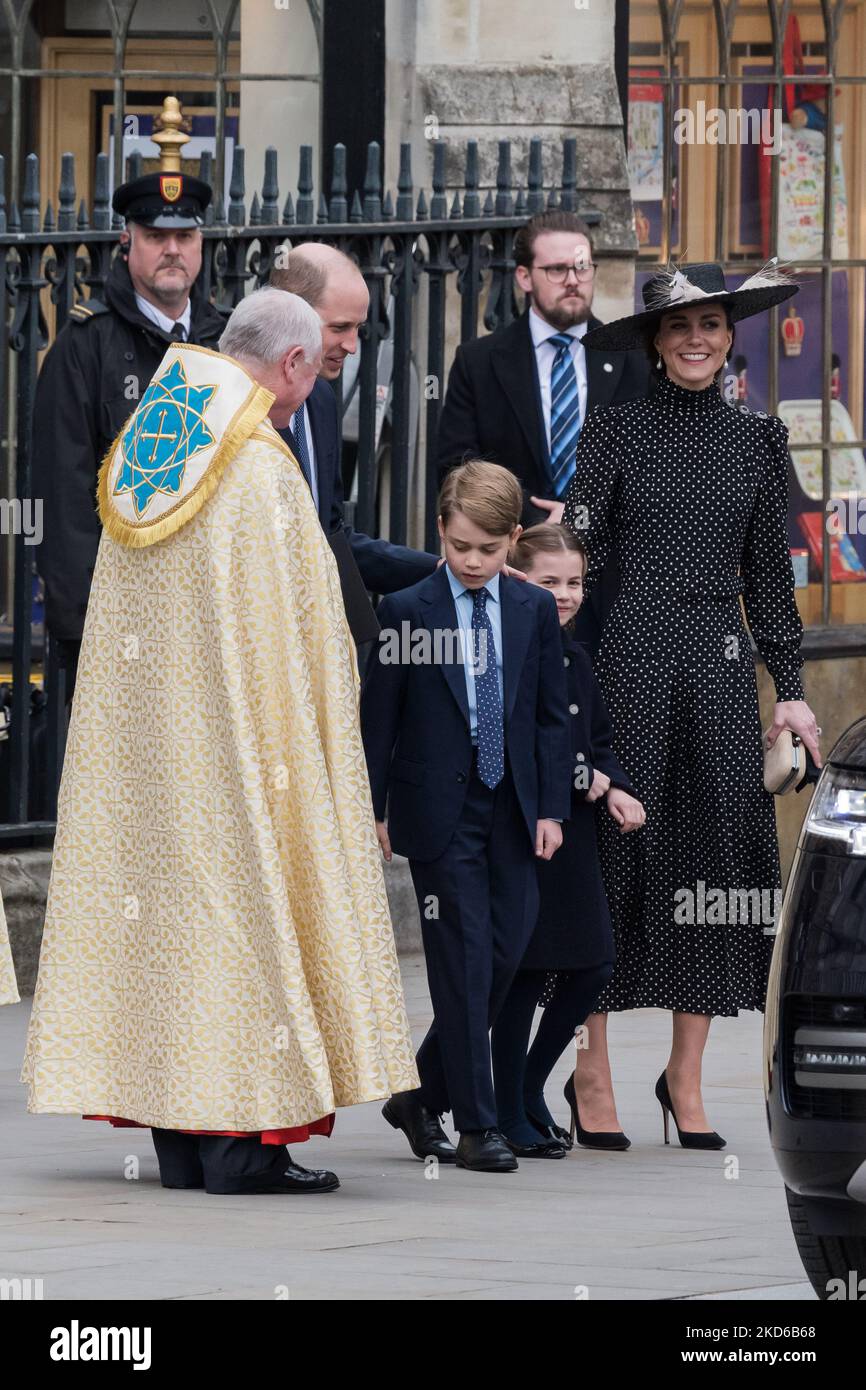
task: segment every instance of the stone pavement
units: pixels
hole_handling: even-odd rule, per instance
[[[18,1077],[29,1004],[0,1008],[0,1278],[42,1278],[44,1299],[204,1300],[341,1299],[541,1300],[814,1299],[790,1234],[782,1185],[768,1144],[760,1082],[761,1015],[714,1021],[705,1066],[706,1100],[711,1121],[730,1141],[723,1154],[690,1153],[662,1143],[661,1112],[651,1091],[668,1053],[669,1015],[645,1010],[611,1021],[612,1052],[620,1115],[634,1146],[626,1153],[608,1154],[578,1149],[561,1161],[524,1161],[516,1174],[484,1175],[446,1167],[432,1180],[372,1104],[340,1112],[334,1136],[296,1147],[296,1157],[307,1166],[333,1166],[343,1182],[337,1193],[306,1197],[219,1197],[161,1189],[149,1135],[70,1117],[27,1116]],[[414,1034],[419,1040],[430,1017],[422,959],[411,955],[401,960]],[[564,1056],[547,1091],[554,1111],[564,1121],[561,1091],[570,1066]],[[123,1177],[128,1155],[141,1158],[138,1180]],[[737,1178],[724,1174],[738,1160]]]

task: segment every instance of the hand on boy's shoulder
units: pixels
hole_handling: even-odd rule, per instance
[[[561,524],[565,505],[564,501],[556,501],[549,499],[533,496],[531,496],[529,500],[537,509],[546,511],[548,514],[545,520],[545,524]]]

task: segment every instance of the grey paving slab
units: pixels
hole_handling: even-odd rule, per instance
[[[235,1198],[162,1190],[149,1136],[67,1116],[29,1116],[18,1079],[28,1014],[25,1002],[0,1010],[0,1275],[42,1277],[45,1298],[206,1301],[312,1300],[592,1301],[812,1299],[788,1224],[784,1194],[767,1139],[760,1083],[761,1018],[750,1014],[714,1022],[705,1065],[706,1100],[711,1121],[730,1141],[723,1154],[690,1153],[662,1142],[661,1117],[652,1087],[667,1058],[671,1021],[662,1011],[644,1011],[611,1019],[611,1048],[620,1115],[634,1145],[625,1155],[577,1149],[561,1162],[523,1162],[517,1174],[481,1175],[445,1167],[432,1180],[372,1104],[341,1112],[332,1140],[315,1139],[295,1152],[306,1165],[334,1167],[342,1182],[339,1192],[304,1198]],[[431,1017],[422,961],[408,957],[402,964],[413,1031],[419,1040]],[[548,1101],[564,1123],[562,1088],[574,1057],[564,1056],[550,1083]],[[137,1178],[124,1177],[130,1155],[138,1159]]]
[[[754,1288],[746,1288],[722,1294],[716,1293],[689,1295],[683,1301],[794,1301],[817,1301],[817,1296],[808,1282],[795,1282],[777,1285],[764,1285]]]

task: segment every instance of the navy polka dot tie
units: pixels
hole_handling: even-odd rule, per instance
[[[475,659],[473,665],[476,702],[478,763],[478,776],[490,789],[495,788],[504,776],[503,712],[499,689],[493,628],[486,610],[486,602],[489,595],[485,586],[473,592],[472,628]]]

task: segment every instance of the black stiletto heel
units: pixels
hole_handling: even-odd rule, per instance
[[[726,1146],[726,1140],[714,1131],[685,1131],[681,1130],[672,1104],[665,1071],[663,1071],[655,1086],[655,1095],[661,1105],[663,1113],[664,1143],[669,1144],[668,1116],[672,1117],[677,1130],[680,1145],[685,1148],[709,1150],[718,1150]]]
[[[564,1096],[569,1105],[571,1113],[571,1138],[573,1143],[576,1134],[577,1141],[581,1146],[611,1151],[624,1151],[630,1147],[630,1141],[622,1131],[610,1132],[585,1131],[580,1123],[574,1084],[574,1078],[572,1073],[564,1088]]]

